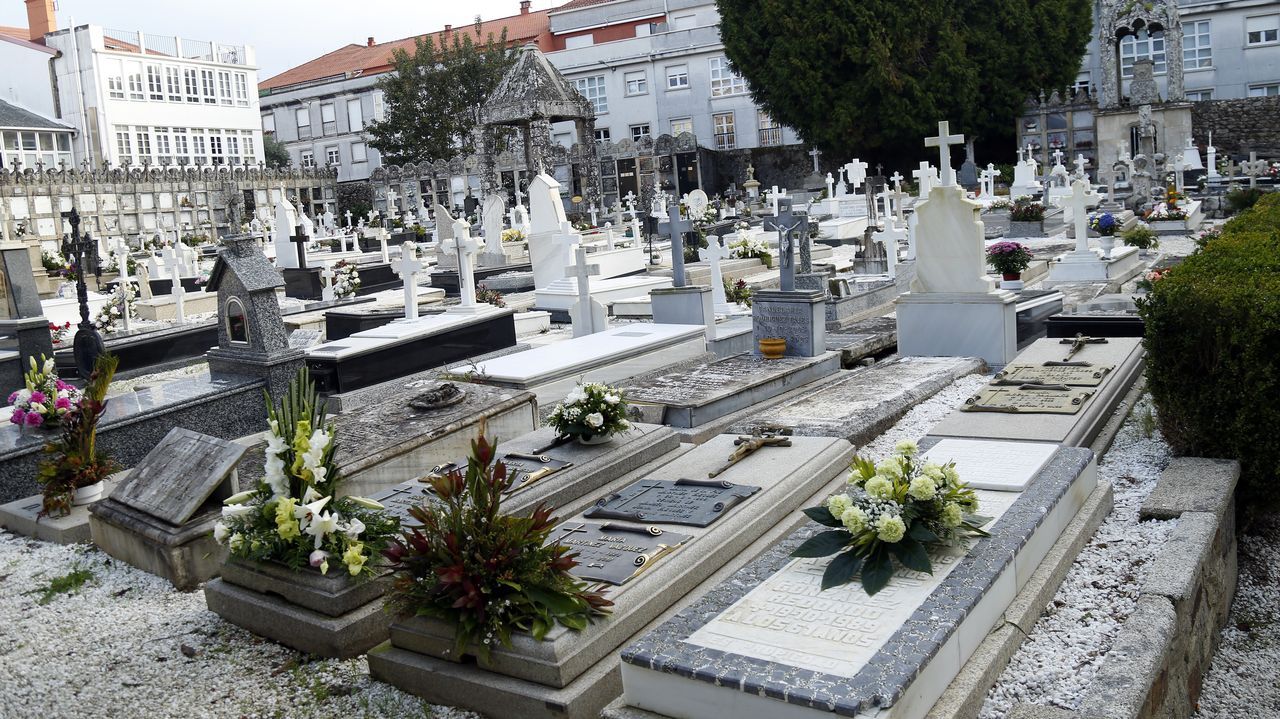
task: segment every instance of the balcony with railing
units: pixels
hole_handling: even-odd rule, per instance
[[[105,49],[161,57],[194,60],[244,66],[251,64],[250,50],[247,46],[192,39],[132,31],[103,28]]]

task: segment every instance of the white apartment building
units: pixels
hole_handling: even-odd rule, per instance
[[[131,31],[111,30],[92,24],[47,33],[44,44],[61,53],[54,62],[54,83],[61,119],[79,129],[74,148],[77,162],[86,157],[93,165],[170,167],[256,164],[263,156],[254,50],[248,46]]]

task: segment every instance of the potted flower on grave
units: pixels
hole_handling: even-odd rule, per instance
[[[897,444],[893,454],[878,464],[856,456],[847,492],[833,495],[822,505],[803,510],[808,517],[830,529],[811,537],[793,552],[792,557],[815,558],[837,555],[825,568],[821,585],[823,590],[844,585],[860,574],[862,587],[868,595],[874,595],[888,584],[894,572],[894,560],[909,570],[932,573],[929,547],[957,543],[971,536],[989,536],[982,528],[990,519],[973,514],[978,510],[978,496],[959,479],[953,462],[942,465],[921,459],[915,442],[905,441]]]
[[[503,230],[501,234],[501,242],[506,243],[518,243],[526,241],[526,234],[520,228],[509,228]]]
[[[214,528],[214,539],[228,547],[231,557],[251,563],[275,563],[296,570],[314,569],[325,576],[335,564],[352,580],[370,578],[381,571],[372,560],[386,547],[398,529],[399,521],[383,512],[381,504],[361,497],[339,497],[337,493],[343,479],[334,459],[336,448],[334,426],[326,421],[326,410],[317,400],[317,394],[306,368],[301,368],[277,406],[266,394],[270,432],[265,450],[264,476],[258,486],[225,500],[221,520]]]
[[[61,436],[45,445],[43,451],[47,458],[38,467],[36,480],[42,487],[42,508],[39,516],[66,516],[72,507],[91,503],[102,496],[104,479],[122,468],[96,445],[97,425],[107,405],[106,392],[114,376],[119,360],[115,355],[104,353],[99,355],[84,390],[61,417]],[[51,371],[51,359],[45,365]]]
[[[1029,196],[1021,196],[1015,200],[1010,210],[1010,225],[1007,235],[1014,237],[1037,237],[1044,236],[1043,223],[1045,212],[1044,205],[1035,201]]]
[[[1118,223],[1112,214],[1104,212],[1099,214],[1091,215],[1089,221],[1089,229],[1097,233],[1100,238],[1100,245],[1105,257],[1110,257],[1115,244],[1114,236],[1118,229]]]
[[[614,434],[628,431],[632,426],[627,419],[628,407],[624,394],[618,389],[601,383],[585,383],[579,385],[567,395],[564,401],[556,406],[548,418],[548,424],[556,430],[559,439],[576,439],[579,443],[589,445],[607,443]]]
[[[568,546],[546,541],[559,521],[544,503],[522,517],[504,512],[500,503],[516,477],[496,458],[495,447],[485,438],[482,424],[479,439],[473,440],[465,473],[457,470],[428,478],[437,501],[412,508],[409,513],[421,526],[404,529],[383,553],[389,561],[393,579],[387,602],[403,618],[420,617],[438,620],[454,627],[454,655],[460,658],[472,647],[487,662],[495,645],[511,646],[511,634],[523,630],[539,641],[557,624],[579,632],[595,619],[607,615],[612,602],[603,596],[599,585],[588,585],[570,573],[578,563]]]
[[[120,329],[117,325],[121,321],[123,312],[127,309],[130,318],[138,317],[135,305],[137,292],[132,283],[126,283],[122,282],[117,285],[109,301],[103,304],[95,316],[93,322],[98,331],[103,334],[111,334]]]
[[[334,276],[334,296],[339,299],[355,296],[361,285],[361,281],[356,264],[345,260],[340,260],[333,266]]]
[[[1144,257],[1151,249],[1155,249],[1159,245],[1157,233],[1147,224],[1141,223],[1127,231],[1120,237],[1125,245],[1138,248]]]
[[[24,387],[9,394],[8,401],[14,408],[9,421],[21,427],[42,427],[48,429],[57,428],[61,421],[76,408],[81,400],[82,394],[76,387],[62,381],[58,376],[54,360],[42,354],[38,363],[34,356],[29,358],[30,367],[24,374]],[[65,332],[69,327],[69,322],[67,327],[58,331]]]
[[[1005,289],[1018,290],[1022,289],[1021,273],[1026,270],[1033,258],[1032,252],[1027,246],[1017,242],[1009,241],[1003,241],[994,243],[988,247],[986,253],[987,261],[1002,277],[1001,287]]]

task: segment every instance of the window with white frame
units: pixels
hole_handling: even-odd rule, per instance
[[[347,101],[348,131],[355,132],[362,130],[364,126],[363,116],[362,101],[358,99],[351,99]]]
[[[1211,29],[1209,20],[1197,21],[1183,23],[1183,61],[1185,70],[1191,70],[1212,67]]]
[[[236,106],[245,107],[249,106],[249,98],[247,82],[247,75],[244,73],[236,73],[234,77],[235,87]]]
[[[165,75],[167,95],[167,99],[172,102],[182,102],[182,87],[181,76],[179,68],[171,66],[164,67]]]
[[[295,110],[295,116],[298,129],[298,136],[301,138],[306,138],[311,136],[310,117],[309,108],[304,107]]]
[[[174,164],[169,128],[163,127],[156,127],[154,131],[155,135],[157,160],[160,165],[167,166]]]
[[[712,114],[713,130],[716,150],[723,150],[734,149],[736,145],[736,137],[734,112]]]
[[[240,162],[240,139],[234,130],[227,130],[226,135],[227,155],[229,164],[237,166]]]
[[[217,91],[215,83],[214,70],[202,69],[201,74],[203,97],[203,102],[207,104],[218,104]]]
[[[630,125],[630,133],[632,139],[637,141],[651,136],[650,125],[647,123]]]
[[[211,130],[209,136],[210,157],[212,165],[222,165],[225,161],[224,149],[222,136],[215,130]]]
[[[232,73],[228,71],[218,71],[219,96],[221,104],[229,106],[233,104],[232,79]]]
[[[581,35],[570,36],[565,38],[565,50],[584,48],[594,45],[594,38],[592,33],[585,33]]]
[[[687,65],[681,64],[681,65],[666,66],[667,90],[683,89],[689,87],[689,79]]]
[[[118,155],[117,161],[120,163],[131,161],[131,138],[129,130],[126,126],[116,126],[117,151]]]
[[[330,147],[326,149],[326,161],[327,165],[340,166],[341,162],[340,152],[338,147]]]
[[[150,64],[146,66],[146,71],[149,95],[149,99],[161,101],[165,99],[164,94],[162,68],[158,65]]]
[[[275,118],[273,112],[262,116],[262,127],[264,133],[275,133]]]
[[[180,165],[183,160],[189,159],[190,150],[187,132],[186,128],[173,128],[174,153]]]
[[[1201,89],[1199,90],[1189,90],[1185,92],[1186,100],[1192,102],[1198,102],[1212,100],[1213,98],[1213,89]]]
[[[1135,35],[1128,35],[1121,39],[1120,46],[1121,72],[1123,77],[1128,78],[1133,76],[1133,66],[1136,61],[1142,59],[1151,59],[1154,64],[1154,74],[1162,74],[1166,72],[1166,60],[1164,34],[1162,30],[1150,33],[1144,28]]]
[[[188,68],[183,70],[184,83],[187,103],[200,103],[200,94],[198,76],[197,70],[193,68]]]
[[[309,169],[315,166],[313,151],[305,150],[300,153],[300,167]]]
[[[256,163],[256,146],[253,131],[241,131],[242,139],[242,144],[241,148],[243,157],[250,164]]]
[[[125,99],[124,78],[122,68],[122,64],[120,60],[108,60],[104,62],[104,74],[107,79],[108,93],[110,98],[117,99]]]
[[[1246,18],[1246,46],[1253,46],[1280,42],[1280,14],[1250,17]]]
[[[693,123],[692,118],[684,118],[672,119],[670,122],[670,134],[674,137],[686,132],[692,134],[693,132]]]
[[[135,134],[138,158],[140,162],[144,159],[149,159],[151,155],[151,141],[149,127],[136,127]]]
[[[336,129],[336,108],[334,103],[321,103],[322,135],[331,135],[335,133]]]
[[[352,163],[368,162],[367,145],[363,142],[356,142],[351,145]]]
[[[605,79],[603,75],[577,78],[575,82],[578,90],[593,106],[596,115],[600,115],[608,112],[608,105],[605,84]]]
[[[375,91],[373,94],[373,99],[374,113],[373,117],[374,121],[382,121],[385,116],[385,101],[383,91]]]
[[[758,134],[759,146],[777,146],[782,144],[782,127],[771,118],[767,113],[762,110],[757,110],[759,130]]]
[[[746,84],[744,79],[732,70],[730,63],[725,56],[710,58],[710,75],[711,93],[713,97],[739,94],[746,91]]]
[[[1258,97],[1275,96],[1280,95],[1280,83],[1267,83],[1263,84],[1250,85],[1248,89],[1248,97]]]
[[[204,130],[198,129],[191,130],[192,140],[193,162],[197,165],[203,165],[208,163],[206,138]]]
[[[1090,73],[1084,72],[1078,76],[1073,87],[1074,91],[1087,93],[1090,92],[1091,87],[1091,78]]]
[[[646,73],[642,71],[625,72],[624,78],[626,91],[625,92],[627,96],[642,95],[647,93],[647,84]]]
[[[141,64],[137,62],[127,62],[126,67],[129,95],[131,100],[145,100],[142,70]]]
[[[594,140],[599,143],[611,142],[611,134],[609,128],[596,128],[594,131]]]

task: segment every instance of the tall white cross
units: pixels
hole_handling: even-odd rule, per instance
[[[130,256],[130,249],[125,241],[123,241],[113,249],[112,253],[116,259],[118,268],[119,281],[122,285],[131,283],[130,277],[128,269],[128,263]]]
[[[635,205],[636,197],[634,193],[630,191],[622,198],[625,202],[626,206],[626,211],[633,218],[637,216]]]
[[[453,240],[442,243],[439,251],[456,256],[459,277],[460,308],[464,310],[473,310],[476,306],[476,292],[471,258],[481,247],[481,243],[470,235],[470,225],[464,220],[454,220],[452,224]]]
[[[1175,173],[1175,185],[1177,193],[1183,193],[1185,190],[1185,170],[1189,167],[1183,156],[1179,155],[1174,160],[1171,166]]]
[[[391,264],[392,269],[404,282],[405,319],[414,320],[418,318],[417,288],[416,279],[417,274],[423,269],[423,263],[417,259],[417,244],[412,241],[405,241],[401,246],[401,257]]]
[[[394,189],[388,189],[386,197],[387,203],[388,218],[394,220],[398,215],[398,208],[396,204],[398,196]]]
[[[865,182],[868,164],[859,160],[858,158],[854,158],[851,162],[847,163],[843,168],[854,192]]]
[[[516,205],[522,205],[522,199],[524,195],[521,191],[517,181],[514,188],[514,196],[516,201]]]
[[[814,174],[818,174],[820,172],[818,159],[823,153],[815,147],[808,154],[812,158],[813,164],[813,170]]]
[[[576,314],[573,318],[573,336],[578,337],[596,333],[607,328],[603,326],[597,326],[598,319],[590,292],[590,277],[600,273],[599,265],[587,264],[587,252],[585,247],[579,243],[575,250],[575,264],[566,268],[566,273],[572,273],[576,280],[578,301],[575,306]]]
[[[710,280],[712,288],[712,296],[713,304],[717,307],[728,305],[721,266],[721,262],[730,256],[730,251],[726,243],[722,243],[722,238],[712,235],[707,237],[708,247],[699,251],[700,256],[708,262],[710,267]]]
[[[950,146],[964,143],[964,136],[960,134],[950,134],[949,121],[940,121],[938,125],[938,136],[926,138],[925,147],[938,147],[940,160],[940,174],[942,186],[951,186],[955,184],[955,178],[951,167]]]
[[[1001,174],[999,170],[995,168],[993,163],[988,163],[987,167],[981,174],[981,178],[984,196],[994,196],[994,190],[995,178]]]
[[[321,268],[322,292],[322,301],[333,301],[335,297],[334,283],[335,275],[332,262],[324,261]]]
[[[1097,194],[1093,192],[1091,184],[1087,180],[1077,179],[1072,184],[1072,193],[1069,200],[1072,209],[1076,239],[1076,254],[1082,254],[1089,253],[1088,240],[1088,234],[1089,208],[1097,204],[1099,198]]]
[[[591,220],[591,225],[594,227],[598,225],[598,209],[593,202],[589,207],[589,213]]]
[[[926,160],[919,163],[919,169],[912,171],[912,176],[917,180],[919,191],[918,197],[923,200],[928,199],[928,195],[932,188],[933,168]]]
[[[161,253],[161,264],[170,276],[172,283],[171,293],[174,299],[175,307],[175,321],[180,324],[185,322],[185,314],[184,299],[185,291],[182,286],[180,272],[183,262],[180,254],[172,245],[163,249]]]
[[[1059,149],[1055,149],[1052,155],[1055,162],[1055,166],[1059,166],[1062,165],[1062,160],[1064,153]]]
[[[352,228],[352,219],[353,215],[351,211],[347,210],[344,214],[346,220],[346,224],[348,228]]]
[[[788,197],[785,190],[780,191],[775,184],[770,191],[766,193],[766,199],[771,202],[772,211],[772,215],[776,217],[778,215],[779,201]],[[690,220],[696,219],[691,215]]]
[[[895,173],[889,178],[894,184],[894,189],[900,191],[901,187],[901,183],[904,178],[899,172],[895,171]]]
[[[834,187],[835,181],[831,172],[826,173],[825,182],[827,198],[834,198]]]
[[[387,242],[388,237],[388,233],[385,228],[379,227],[374,230],[376,239],[378,240],[380,247],[381,262],[388,265],[390,261],[389,254],[389,250]]]

